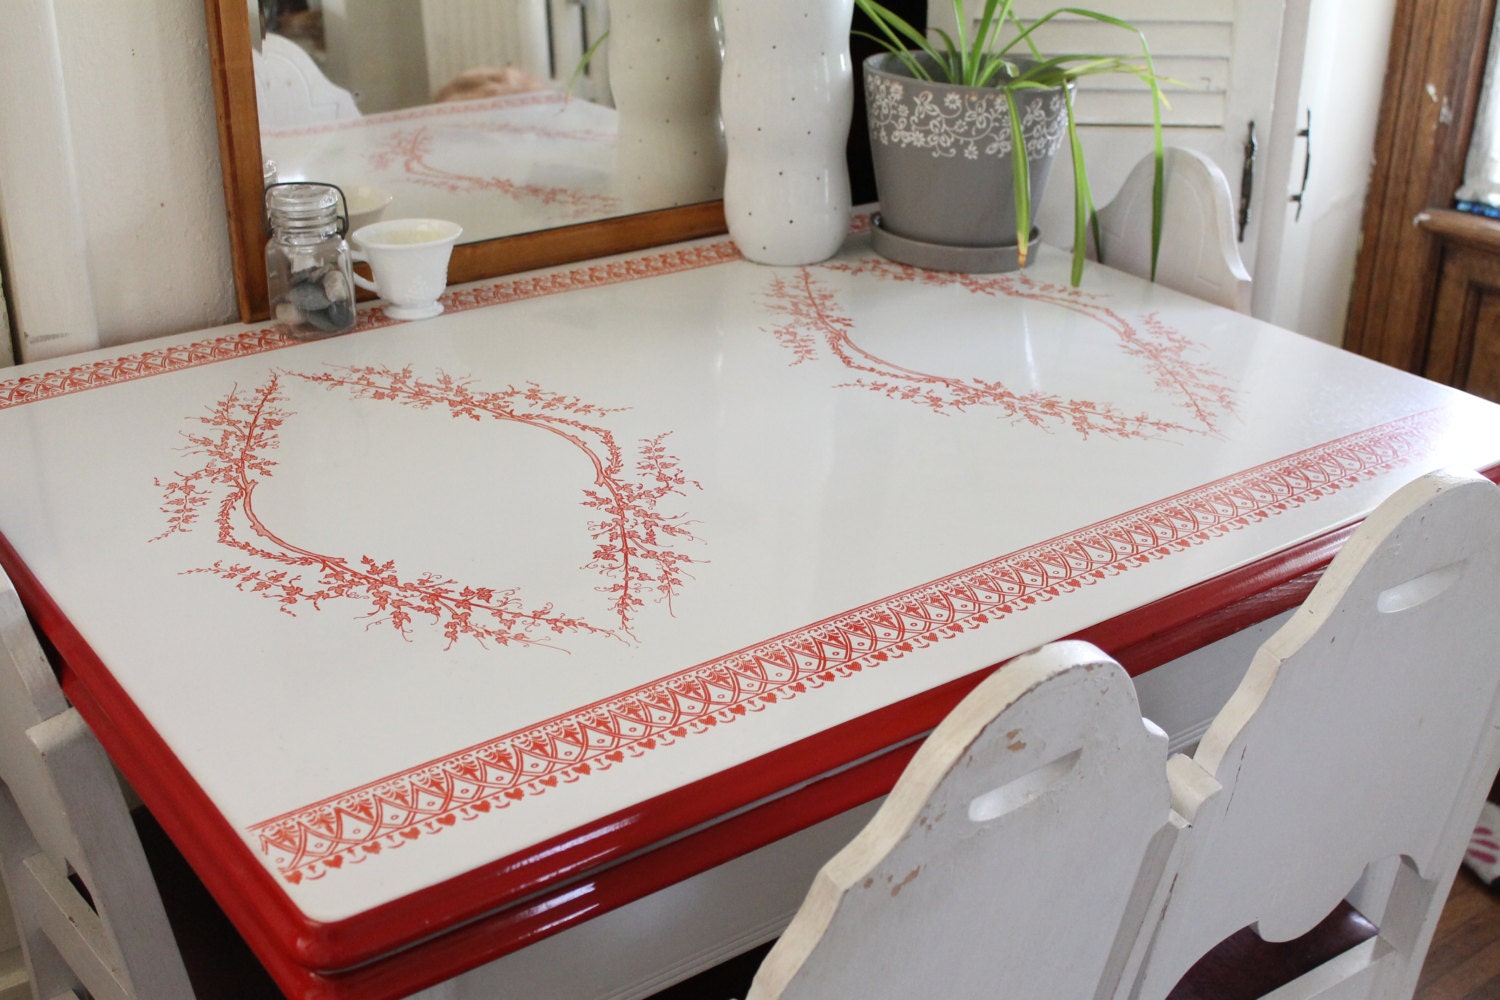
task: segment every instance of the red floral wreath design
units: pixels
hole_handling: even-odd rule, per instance
[[[320,609],[324,602],[344,598],[370,603],[372,624],[388,624],[409,640],[415,620],[425,617],[441,628],[449,649],[462,637],[503,645],[548,643],[547,633],[599,634],[625,638],[649,595],[668,606],[683,584],[684,566],[696,561],[676,547],[696,540],[685,519],[657,510],[662,499],[700,485],[685,477],[676,459],[664,449],[665,433],[640,441],[634,480],[624,472],[624,453],[610,431],[594,422],[618,412],[531,385],[490,392],[441,372],[429,380],[383,366],[359,366],[314,374],[282,371],[254,391],[233,390],[197,420],[209,430],[187,434],[185,453],[206,458],[201,467],[162,483],[167,529],[154,540],[191,531],[205,507],[214,500],[219,543],[238,551],[236,558],[186,572],[217,575],[248,591],[276,600],[288,615],[299,605]],[[584,568],[602,577],[615,624],[607,628],[552,606],[523,603],[518,587],[466,586],[435,572],[404,576],[391,561],[362,554],[357,560],[321,552],[283,537],[259,516],[254,503],[256,486],[272,476],[277,463],[267,456],[278,447],[280,431],[292,413],[284,407],[283,379],[297,379],[364,399],[389,401],[422,409],[445,407],[454,418],[511,421],[549,433],[581,451],[594,466],[594,483],[583,491],[582,505],[598,514],[587,526],[596,546]]]
[[[620,206],[619,199],[610,195],[587,193],[568,188],[519,183],[506,177],[479,177],[452,172],[432,165],[428,160],[432,145],[432,135],[426,127],[392,133],[382,147],[367,155],[371,168],[378,171],[398,167],[414,182],[454,193],[495,192],[518,202],[529,201],[549,206],[562,206],[572,209],[573,216],[578,217],[618,213]]]
[[[1119,439],[1159,437],[1174,433],[1216,433],[1221,416],[1234,413],[1234,391],[1212,366],[1188,361],[1184,355],[1198,345],[1150,314],[1137,326],[1085,293],[1073,288],[1034,281],[1023,275],[988,276],[927,271],[890,261],[874,260],[820,265],[825,270],[886,280],[965,288],[973,293],[1024,299],[1055,305],[1096,321],[1116,333],[1121,352],[1145,366],[1159,392],[1172,398],[1191,415],[1188,424],[1142,414],[1126,414],[1113,405],[1040,392],[1017,393],[998,381],[933,374],[898,365],[861,347],[854,338],[854,321],[840,310],[836,294],[804,267],[792,278],[776,276],[765,296],[770,308],[789,320],[769,331],[795,355],[794,366],[818,358],[820,341],[846,368],[866,374],[843,386],[861,388],[928,407],[937,412],[959,411],[978,406],[994,407],[1013,420],[1041,428],[1064,424],[1086,438],[1092,432]]]

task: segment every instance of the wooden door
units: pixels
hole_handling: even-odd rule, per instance
[[[1361,248],[1345,340],[1345,347],[1410,372],[1426,372],[1438,283],[1446,239],[1440,227],[1421,223],[1451,205],[1459,185],[1478,102],[1488,39],[1496,7],[1495,0],[1397,0],[1387,83],[1375,149],[1373,178],[1364,212]]]
[[[1490,220],[1450,211],[1432,213],[1424,227],[1438,234],[1443,246],[1427,355],[1422,375],[1500,403],[1500,228]]]

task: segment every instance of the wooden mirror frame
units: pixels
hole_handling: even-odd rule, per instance
[[[249,21],[245,0],[205,0],[209,45],[233,267],[240,318],[245,323],[270,318],[264,254],[266,236],[263,223],[263,170]],[[634,214],[455,246],[448,274],[452,284],[727,232],[722,200],[697,204]]]

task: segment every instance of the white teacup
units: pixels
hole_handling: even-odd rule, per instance
[[[386,302],[384,312],[391,318],[405,320],[424,319],[439,315],[444,309],[438,299],[447,284],[447,270],[452,247],[463,231],[458,224],[447,220],[410,218],[386,220],[362,227],[353,233],[353,260],[369,262],[374,280],[370,281],[357,274],[353,278],[359,286],[375,292]]]
[[[372,185],[362,184],[344,185],[343,189],[351,231],[356,231],[363,227],[380,221],[386,209],[394,199],[394,195],[389,191]]]

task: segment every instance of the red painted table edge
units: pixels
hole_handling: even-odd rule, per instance
[[[108,670],[0,533],[0,565],[9,574],[35,624],[60,657],[64,692],[278,983],[290,995],[319,1000],[392,1000],[437,983],[776,841],[887,793],[926,733],[999,663],[592,823],[529,850],[334,924],[306,919],[119,686]],[[1137,675],[1300,604],[1356,525],[1352,523],[1097,625],[1074,636],[1094,642]],[[1481,473],[1500,483],[1500,464]]]

